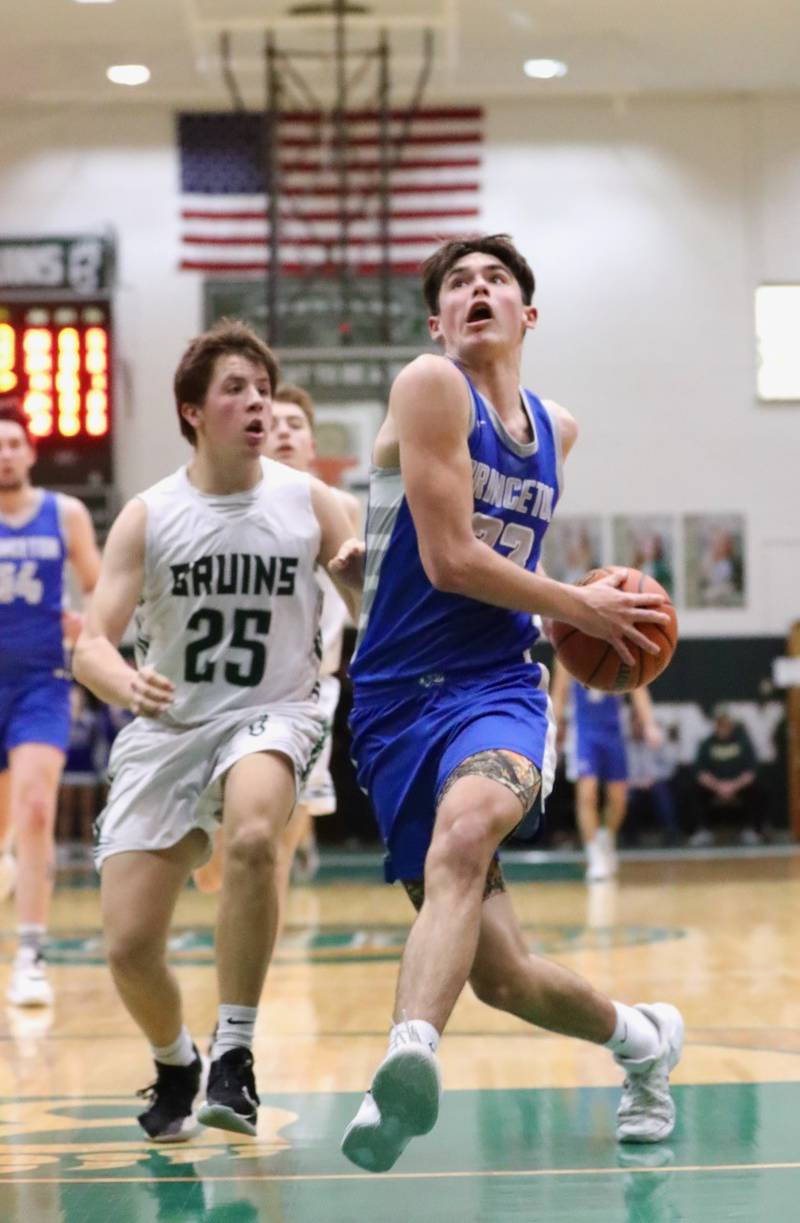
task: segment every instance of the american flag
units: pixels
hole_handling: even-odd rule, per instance
[[[381,268],[380,217],[380,114],[376,111],[354,111],[346,113],[347,250],[341,250],[341,201],[336,150],[336,129],[331,114],[283,111],[278,124],[279,142],[280,257],[282,273],[297,275],[347,266],[356,275],[373,275]],[[264,116],[255,112],[180,113],[177,118],[181,189],[181,268],[212,273],[262,272],[269,268],[266,133]],[[412,273],[443,238],[478,228],[483,132],[483,110],[465,107],[416,110],[411,118],[403,111],[391,111],[389,127],[391,139],[389,207],[390,263],[393,274]]]

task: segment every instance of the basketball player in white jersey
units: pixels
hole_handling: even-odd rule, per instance
[[[294,812],[282,839],[277,866],[279,915],[278,936],[282,925],[292,866],[297,854],[305,846],[313,853],[316,849],[312,818],[333,813],[336,809],[336,796],[329,768],[333,722],[339,700],[340,684],[336,676],[341,663],[344,629],[348,619],[348,610],[327,572],[320,567],[316,574],[323,596],[320,624],[322,643],[319,708],[329,727],[323,747],[304,785]],[[271,425],[267,434],[264,451],[267,456],[301,472],[312,472],[316,455],[314,431],[315,411],[312,397],[301,387],[287,383],[276,388],[272,402]],[[222,882],[222,843],[218,832],[212,859],[193,873],[194,882],[200,890],[208,893],[217,892]],[[359,532],[360,507],[357,498],[344,490],[336,489],[354,536]]]
[[[318,707],[319,601],[316,567],[332,559],[351,532],[338,498],[324,483],[262,456],[278,371],[274,355],[246,325],[225,320],[190,344],[175,374],[175,396],[181,430],[195,448],[189,464],[127,503],[110,532],[97,589],[75,655],[76,676],[102,699],[138,715],[117,737],[110,761],[111,788],[107,805],[98,822],[97,854],[108,959],[121,999],[150,1042],[157,1069],[148,1107],[138,1120],[154,1141],[182,1141],[196,1129],[193,1104],[201,1083],[201,1059],[183,1022],[179,989],[166,961],[167,936],[176,900],[192,870],[207,857],[220,818],[224,835],[223,877],[216,936],[220,1004],[205,1103],[197,1116],[207,1125],[254,1135],[258,1107],[251,1048],[257,1009],[274,941],[277,916],[275,866],[279,844],[301,784],[322,744],[326,722]],[[137,669],[128,665],[116,647],[137,606]]]

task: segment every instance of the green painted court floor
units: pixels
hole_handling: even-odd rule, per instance
[[[341,1094],[263,1095],[257,1141],[208,1130],[190,1144],[157,1149],[143,1141],[134,1119],[136,1100],[117,1097],[0,1100],[0,1220],[4,1223],[251,1223],[263,1219],[281,1223],[523,1223],[652,1223],[740,1221],[747,1223],[779,1223],[800,1219],[800,1084],[676,1086],[679,1123],[669,1142],[650,1147],[618,1146],[613,1139],[613,1116],[619,1093],[615,1088],[508,1091],[449,1091],[444,1096],[439,1123],[431,1135],[412,1144],[391,1173],[375,1177],[352,1168],[337,1151],[339,1138],[361,1097]]]

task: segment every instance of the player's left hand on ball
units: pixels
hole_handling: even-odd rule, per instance
[[[590,634],[608,641],[627,665],[633,665],[635,660],[629,648],[633,644],[650,654],[658,655],[661,648],[636,626],[641,623],[666,624],[670,617],[658,608],[663,604],[663,597],[656,593],[628,593],[618,589],[627,579],[627,570],[619,569],[590,584],[579,588],[585,605],[585,623],[574,621],[577,626]]]
[[[174,699],[174,686],[171,681],[157,672],[151,667],[145,667],[133,673],[130,692],[129,708],[136,716],[157,717],[171,705]]]
[[[363,588],[365,547],[364,541],[354,538],[344,541],[337,554],[328,564],[328,570],[331,575],[348,586],[359,591]]]

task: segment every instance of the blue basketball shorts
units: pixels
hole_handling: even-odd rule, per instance
[[[8,768],[8,751],[26,744],[46,744],[65,752],[69,741],[70,713],[69,699],[70,681],[46,671],[8,678],[0,677],[0,772]]]
[[[386,849],[385,874],[388,882],[423,878],[425,858],[431,841],[439,794],[452,771],[471,755],[494,749],[508,749],[531,760],[542,775],[542,800],[551,791],[555,767],[555,731],[547,688],[547,672],[537,664],[519,663],[493,675],[428,676],[421,681],[380,685],[380,691],[358,687],[351,716],[352,752],[359,784],[370,798]]]
[[[576,728],[574,749],[568,772],[572,781],[591,776],[602,782],[625,782],[628,778],[627,755],[622,730],[611,730],[602,734],[581,732],[580,728]]]

